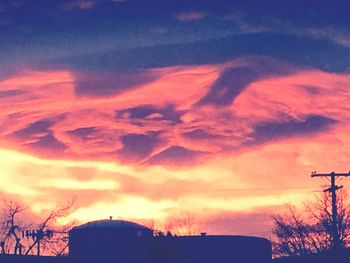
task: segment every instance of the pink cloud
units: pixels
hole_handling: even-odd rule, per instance
[[[259,232],[269,228],[270,222],[263,212],[256,214],[263,222],[261,226],[254,220],[252,211],[270,207],[277,211],[279,206],[289,202],[300,204],[320,185],[308,175],[311,170],[327,171],[332,170],[347,171],[350,153],[349,121],[350,116],[345,103],[349,95],[350,78],[348,74],[329,73],[309,68],[304,68],[268,58],[250,57],[219,64],[199,66],[193,65],[138,71],[145,81],[133,83],[130,87],[101,96],[98,91],[83,97],[76,88],[84,89],[91,81],[111,90],[123,81],[127,82],[138,74],[116,76],[94,72],[80,72],[74,74],[68,70],[46,71],[24,70],[13,76],[0,81],[0,101],[2,109],[0,113],[0,151],[12,148],[15,152],[1,152],[2,176],[1,191],[10,196],[16,194],[32,202],[38,210],[44,195],[51,205],[59,198],[68,198],[78,195],[82,200],[78,203],[83,207],[74,215],[81,220],[96,219],[109,211],[120,211],[128,205],[144,206],[153,213],[147,213],[147,219],[153,215],[163,221],[186,209],[195,212],[203,223],[209,217],[215,220],[206,223],[202,229],[215,232],[220,230],[214,226],[220,223],[224,232],[234,233],[238,230],[230,225],[247,219],[254,227],[251,232]],[[241,68],[254,71],[242,83],[246,85],[237,91],[236,73],[246,72]],[[213,104],[211,99],[216,100],[222,91],[219,87],[235,94],[223,104]],[[270,69],[284,69],[276,74],[262,74],[261,65]],[[222,225],[231,214],[235,219],[227,226]],[[136,215],[135,211],[125,212],[120,216],[131,217]],[[197,103],[204,97],[208,97],[207,103]],[[249,234],[247,223],[242,234]],[[30,153],[23,156],[18,152]],[[245,215],[235,214],[244,211]],[[220,221],[222,211],[224,219]]]
[[[176,17],[179,21],[184,22],[188,22],[200,20],[207,16],[208,14],[204,12],[196,11],[192,11],[188,12],[185,12],[177,14]]]
[[[71,11],[75,9],[87,10],[93,8],[95,6],[96,2],[92,0],[74,0],[64,5],[64,10],[69,11]]]
[[[74,158],[101,159],[113,159],[118,158],[117,152],[134,149],[136,154],[138,150],[126,145],[125,138],[132,133],[136,138],[145,138],[143,142],[148,143],[149,151],[139,161],[146,164],[148,160],[164,160],[168,158],[176,159],[181,151],[196,156],[192,161],[220,153],[240,151],[260,143],[269,143],[271,139],[284,139],[295,136],[314,136],[309,123],[315,123],[323,129],[349,119],[348,113],[341,105],[348,92],[345,87],[350,83],[349,75],[344,74],[328,73],[308,68],[301,68],[268,58],[252,57],[232,61],[222,64],[198,66],[185,66],[139,71],[141,72],[116,75],[93,72],[80,72],[72,74],[68,71],[23,71],[12,77],[0,82],[0,98],[2,106],[0,132],[1,140],[5,143],[13,143],[30,151],[40,154],[40,146],[45,142],[49,142],[53,148],[49,150],[52,155],[63,156]],[[246,74],[248,79],[240,82],[245,85],[238,92],[234,90],[237,86],[237,82],[230,79],[242,72],[242,68],[256,72],[261,77],[250,79],[251,74]],[[217,107],[209,103],[220,97],[221,88],[235,94],[232,99]],[[48,119],[55,120],[45,132],[37,130],[30,125]],[[259,71],[262,63],[272,69],[276,68],[283,69],[279,75],[264,75]],[[275,138],[269,132],[277,132],[283,130],[284,133]],[[29,129],[34,129],[30,135],[22,136]],[[197,104],[206,96],[206,104]],[[142,81],[132,81],[137,76],[141,76]],[[222,87],[215,83],[223,83],[227,86]],[[149,134],[158,134],[157,139]],[[311,129],[305,132],[305,127]]]

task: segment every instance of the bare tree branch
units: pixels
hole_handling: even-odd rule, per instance
[[[328,209],[331,205],[331,199],[329,193],[325,193],[315,202],[306,204],[303,212],[304,217],[297,213],[295,208],[290,205],[288,214],[282,216],[278,215],[273,217],[274,225],[273,232],[275,236],[275,240],[273,243],[273,253],[277,256],[291,256],[302,255],[310,253],[318,253],[324,250],[330,249],[332,246],[332,216]],[[340,191],[338,197],[337,202],[338,214],[337,223],[341,244],[344,247],[348,245],[350,241],[350,212],[349,205],[345,204],[346,195],[345,191]]]
[[[39,242],[41,250],[46,254],[51,254],[55,255],[63,253],[68,240],[67,237],[68,231],[75,225],[60,225],[58,221],[67,217],[73,211],[74,199],[65,205],[52,210],[44,220],[39,223],[31,223],[29,218],[25,214],[27,207],[18,202],[4,202],[0,224],[0,234],[1,242],[0,242],[2,253],[11,254],[33,254],[33,248],[37,246]]]

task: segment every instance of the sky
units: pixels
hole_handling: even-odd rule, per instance
[[[235,234],[271,237],[272,215],[283,212],[288,204],[299,206],[319,192],[327,181],[310,177],[311,172],[347,172],[350,168],[350,22],[348,1],[297,1],[157,0],[0,0],[0,198],[6,200],[20,200],[27,203],[33,213],[42,215],[57,205],[75,198],[76,209],[70,218],[81,222],[109,218],[134,220],[140,222],[154,222],[158,228],[178,222],[187,217],[193,218],[199,231],[211,234]],[[350,186],[345,178],[338,183]]]

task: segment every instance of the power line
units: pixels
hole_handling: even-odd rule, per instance
[[[314,188],[308,187],[290,187],[286,188],[276,187],[256,188],[196,188],[198,189],[177,188],[173,187],[169,188],[168,187],[163,189],[167,191],[172,191],[177,192],[175,191],[188,192],[220,192],[218,191],[227,192],[225,191],[230,192],[235,191],[239,192],[250,191],[276,191],[280,192],[285,191],[313,191]]]

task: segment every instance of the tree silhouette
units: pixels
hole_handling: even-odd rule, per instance
[[[273,232],[275,236],[275,240],[273,242],[273,252],[275,256],[297,256],[312,253],[318,253],[332,248],[332,230],[331,199],[329,192],[324,192],[323,195],[318,198],[316,202],[306,203],[302,214],[296,210],[294,206],[289,206],[289,212],[284,215],[278,215],[273,217],[274,223],[274,227]],[[337,226],[341,247],[346,247],[350,240],[350,210],[349,205],[345,202],[346,196],[345,191],[341,190],[338,195],[337,204],[338,213],[337,222]]]
[[[165,223],[164,228],[164,232],[165,234],[170,233],[176,235],[195,235],[200,233],[199,228],[199,223],[195,215],[189,212],[184,212],[179,215],[179,216],[171,218]]]
[[[39,247],[45,254],[58,255],[66,250],[68,242],[67,235],[73,224],[69,225],[57,225],[58,221],[67,217],[73,210],[74,199],[63,206],[59,207],[50,211],[47,216],[38,223],[31,222],[25,214],[27,207],[20,203],[12,201],[8,202],[5,202],[2,210],[2,218],[0,222],[1,228],[0,232],[1,244],[1,252],[7,254],[24,254],[26,255],[35,253],[40,254]]]
[[[21,204],[17,202],[11,202],[4,202],[3,213],[3,217],[1,223],[1,236],[2,242],[1,240],[2,253],[11,254],[21,254],[22,250],[21,237],[20,233],[25,229],[30,227],[30,225],[25,223],[24,221],[20,219],[20,215],[26,210],[26,207]]]

